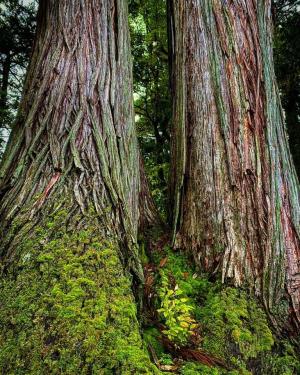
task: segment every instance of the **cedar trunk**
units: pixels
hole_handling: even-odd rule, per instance
[[[32,208],[32,215],[41,208],[47,199],[60,189],[69,189],[75,203],[83,213],[90,202],[101,216],[106,208],[114,221],[115,231],[135,241],[138,221],[139,157],[133,119],[131,69],[126,13],[125,7],[117,1],[107,3],[103,1],[87,2],[74,1],[57,3],[50,0],[40,2],[37,37],[33,54],[27,76],[18,118],[13,130],[0,170],[1,186],[1,198],[0,214],[4,231],[25,204],[29,204],[39,196]]]
[[[300,217],[299,186],[289,149],[283,115],[273,67],[271,0],[252,1],[190,0],[182,2],[170,1],[171,18],[170,22],[172,53],[173,119],[172,164],[171,193],[173,209],[172,218],[175,245],[192,253],[197,264],[212,274],[221,273],[223,281],[233,280],[236,285],[250,286],[262,299],[275,325],[287,324],[280,320],[289,317],[289,326],[300,326]]]
[[[41,0],[38,15],[37,35],[32,58],[27,75],[19,114],[0,168],[0,246],[1,264],[0,339],[2,350],[0,365],[3,373],[10,373],[17,368],[22,373],[101,373],[107,370],[116,373],[144,373],[150,364],[142,346],[130,284],[130,272],[141,282],[143,275],[137,252],[137,232],[139,217],[139,155],[134,125],[130,49],[127,19],[127,2],[120,0],[61,0]]]

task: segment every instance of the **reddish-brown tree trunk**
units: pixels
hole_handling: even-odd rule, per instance
[[[0,211],[3,232],[24,206],[31,203],[33,212],[37,211],[49,197],[61,189],[67,187],[77,206],[83,211],[92,203],[100,216],[106,209],[115,224],[115,231],[131,241],[136,238],[138,218],[139,168],[139,156],[133,118],[132,95],[132,78],[126,13],[122,4],[117,1],[105,2],[98,1],[82,3],[78,1],[56,3],[52,1],[41,1],[39,13],[38,33],[35,48],[28,72],[19,116],[7,149],[0,171],[2,197]],[[33,203],[38,195],[38,202]]]
[[[127,2],[122,0],[40,0],[37,35],[33,54],[27,75],[20,111],[0,168],[0,252],[1,258],[0,277],[0,341],[1,345],[0,366],[2,373],[53,373],[149,373],[151,366],[142,344],[130,282],[133,276],[140,281],[144,278],[138,254],[137,235],[139,215],[140,173],[139,155],[134,124],[131,63],[127,18]]]
[[[300,219],[299,186],[290,155],[281,107],[273,68],[272,41],[271,0],[255,1],[188,0],[184,2],[171,1],[171,7],[174,107],[173,153],[171,188],[171,198],[174,206],[172,218],[175,245],[193,254],[195,260],[203,269],[213,273],[221,273],[223,281],[232,279],[236,285],[250,286],[260,295],[271,315],[276,317],[275,324],[281,324],[280,317],[288,317],[299,329],[300,319]]]

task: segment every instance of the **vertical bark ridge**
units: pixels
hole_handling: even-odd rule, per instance
[[[288,314],[299,328],[300,272],[300,215],[299,186],[289,152],[282,112],[273,70],[271,8],[270,1],[208,1],[190,0],[184,3],[184,11],[177,9],[177,2],[173,1],[175,11],[174,25],[178,17],[174,49],[175,65],[173,79],[176,92],[174,99],[173,178],[181,188],[179,195],[174,194],[176,203],[173,215],[173,228],[176,235],[176,245],[192,252],[198,264],[210,272],[221,272],[223,280],[233,279],[236,285],[249,284],[262,298],[269,311],[285,309],[285,298],[290,299],[292,308]],[[184,156],[175,152],[185,142]],[[181,34],[185,35],[184,44],[179,44],[176,40]],[[184,111],[178,104],[185,92]],[[185,65],[183,78],[176,70]],[[184,65],[179,59],[185,54]],[[184,113],[183,123],[180,119],[180,113]],[[184,165],[178,175],[178,167]],[[176,207],[181,207],[179,215]]]
[[[183,15],[185,11],[185,6],[184,2],[171,2],[170,10],[172,15],[172,24],[170,28],[172,48],[172,58],[174,62],[172,65],[173,93],[177,93],[174,97],[173,105],[174,121],[177,125],[172,128],[172,138],[174,139],[172,153],[174,162],[173,175],[171,175],[170,186],[171,206],[173,210],[172,216],[173,234],[173,242],[175,239],[177,224],[181,211],[181,193],[183,188],[186,159],[186,148],[185,105],[186,98],[185,79],[185,64],[186,52],[184,47],[185,39],[185,32],[177,33],[176,30],[184,30],[186,20]]]
[[[23,207],[31,205],[31,217],[34,218],[46,199],[55,193],[61,195],[66,188],[76,204],[84,213],[90,204],[94,206],[100,218],[107,220],[106,227],[110,221],[116,224],[112,231],[126,242],[135,243],[137,234],[139,187],[139,156],[135,131],[132,101],[132,77],[129,47],[129,39],[126,3],[118,0],[110,1],[93,0],[56,1],[49,0],[40,2],[37,38],[30,66],[28,71],[18,118],[16,123],[0,169],[0,190],[1,194],[0,213],[3,235]]]
[[[137,232],[139,221],[140,161],[134,124],[131,63],[130,58],[127,7],[127,2],[122,0],[40,0],[37,38],[25,85],[18,118],[14,126],[7,150],[0,168],[0,340],[1,344],[0,373],[14,373],[17,367],[19,374],[98,373],[133,373],[144,374],[157,373],[143,345],[132,286],[143,282],[143,272],[138,252]]]

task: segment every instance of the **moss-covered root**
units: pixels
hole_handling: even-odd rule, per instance
[[[114,243],[97,237],[97,228],[90,222],[81,230],[69,232],[64,225],[66,214],[62,211],[47,222],[34,229],[31,234],[22,240],[18,246],[18,258],[1,279],[0,294],[0,370],[2,374],[11,375],[30,374],[34,375],[55,374],[158,374],[156,367],[150,361],[141,339],[136,313],[136,306],[132,295],[129,276],[125,273],[118,256],[118,248]]]

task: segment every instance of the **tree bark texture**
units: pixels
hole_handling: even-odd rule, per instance
[[[149,373],[150,361],[143,349],[130,282],[132,274],[139,282],[143,276],[137,250],[137,232],[139,217],[140,164],[134,122],[132,91],[132,78],[126,1],[120,0],[41,0],[39,8],[37,34],[33,54],[27,75],[20,110],[0,168],[0,245],[1,265],[0,342],[3,349],[0,358],[0,367],[3,373],[13,373],[17,367],[20,373],[75,373]]]
[[[172,0],[169,5],[171,11],[173,108],[173,116],[171,196],[173,208],[172,219],[175,245],[193,254],[196,261],[203,269],[213,274],[221,272],[223,281],[230,279],[236,284],[250,286],[261,297],[271,316],[289,316],[289,324],[300,327],[300,215],[299,186],[289,149],[280,101],[273,68],[272,41],[271,0],[252,1],[190,0],[183,2]]]
[[[33,55],[27,76],[20,112],[1,167],[1,200],[0,211],[3,233],[23,206],[35,200],[32,206],[32,217],[42,206],[46,199],[53,194],[66,189],[72,194],[75,204],[84,212],[91,202],[101,217],[105,211],[114,224],[114,231],[132,242],[136,237],[138,217],[139,157],[133,120],[131,67],[125,5],[120,1],[78,1],[64,2],[42,1],[40,6],[38,34]]]

